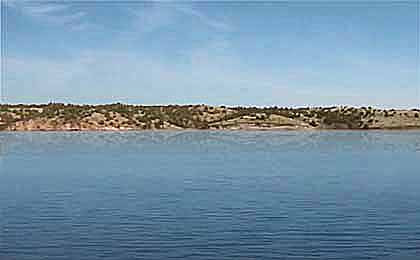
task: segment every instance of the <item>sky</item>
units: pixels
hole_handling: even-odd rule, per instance
[[[95,104],[118,102],[134,104],[187,104],[275,106],[326,106],[341,105],[410,108],[420,107],[419,1],[332,1],[232,2],[196,2],[76,1],[32,2],[2,0],[2,103],[43,103],[54,102]]]

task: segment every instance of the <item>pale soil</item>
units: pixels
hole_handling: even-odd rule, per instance
[[[252,108],[240,108],[214,107],[204,105],[184,106],[148,107],[124,105],[85,106],[75,106],[57,105],[24,106],[10,106],[6,105],[0,106],[0,130],[11,131],[121,131],[144,130],[176,130],[191,129],[224,130],[307,130],[330,129],[350,129],[354,130],[363,129],[420,129],[420,110],[384,110],[369,108],[335,107],[329,108],[280,109]]]

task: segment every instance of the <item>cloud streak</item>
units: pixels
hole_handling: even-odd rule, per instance
[[[147,104],[171,104],[205,103],[217,105],[243,105],[318,106],[342,104],[355,105],[372,105],[382,107],[416,107],[416,94],[409,90],[396,92],[391,88],[382,88],[380,95],[366,86],[366,91],[360,92],[350,88],[337,86],[335,81],[327,82],[323,85],[312,85],[318,83],[317,78],[325,74],[321,71],[314,74],[309,67],[293,68],[281,71],[247,66],[239,56],[228,55],[215,48],[205,46],[185,55],[185,62],[172,62],[163,57],[157,57],[145,52],[141,53],[122,52],[117,50],[80,52],[67,58],[51,60],[46,58],[8,57],[6,61],[6,77],[4,86],[6,102],[23,102],[34,103],[54,101],[59,102],[93,103],[116,102]],[[369,71],[369,67],[379,65],[372,63],[359,70]],[[390,74],[387,81],[392,81],[394,77]],[[409,77],[414,72],[404,74]]]
[[[53,15],[58,12],[64,11],[64,10],[68,9],[68,6],[63,4],[59,4],[53,3],[55,4],[44,3],[38,4],[40,3],[36,4],[27,4],[23,6],[23,8],[28,14],[36,16],[44,16]]]
[[[47,102],[51,100],[67,102],[108,102],[121,101],[133,103],[201,103],[238,105],[326,105],[339,103],[354,105],[369,105],[409,106],[418,103],[418,96],[413,90],[418,84],[418,63],[414,63],[410,49],[412,45],[407,30],[402,38],[384,39],[375,34],[378,39],[370,39],[371,31],[366,31],[367,39],[359,38],[351,46],[337,40],[341,34],[325,37],[330,31],[331,20],[317,22],[316,17],[308,20],[319,27],[319,36],[305,42],[299,37],[293,37],[302,33],[300,29],[274,26],[265,30],[248,30],[249,22],[262,22],[265,15],[273,21],[278,18],[276,12],[262,12],[254,16],[252,12],[239,15],[195,3],[173,2],[139,2],[127,4],[115,4],[113,10],[99,3],[86,9],[84,3],[58,2],[28,2],[6,1],[7,8],[13,8],[10,17],[15,19],[17,25],[34,22],[34,26],[21,27],[20,37],[10,38],[10,46],[15,46],[6,58],[7,73],[5,87],[6,100],[10,102]],[[44,37],[58,40],[49,42],[40,48],[27,45],[32,40],[44,40]],[[75,37],[67,30],[86,30],[90,37]],[[41,28],[38,35],[34,28]],[[375,22],[374,30],[379,25]]]
[[[195,8],[191,4],[183,3],[158,3],[147,7],[143,6],[131,12],[137,18],[136,23],[140,31],[149,33],[169,26],[175,26],[185,18],[190,19],[196,24],[207,27],[219,32],[230,32],[234,30],[233,26],[223,21],[211,17]]]
[[[175,9],[185,15],[193,17],[201,23],[209,27],[217,30],[226,31],[232,31],[233,27],[230,25],[226,23],[216,19],[212,18],[201,12],[191,6],[185,5],[177,5],[179,6],[175,6]]]
[[[6,102],[47,102],[51,101],[96,103],[121,101],[132,103],[154,104],[159,103],[208,103],[233,105],[238,102],[236,97],[241,96],[243,104],[250,103],[256,100],[261,103],[268,102],[266,92],[273,92],[280,84],[268,74],[247,69],[241,66],[235,58],[208,53],[199,55],[193,54],[187,57],[188,61],[184,63],[171,63],[163,58],[158,58],[145,54],[134,55],[130,53],[106,51],[90,51],[75,55],[68,59],[55,60],[40,58],[9,57],[6,61],[7,67],[7,75],[5,87]],[[261,91],[255,88],[255,81],[261,87]],[[31,96],[24,97],[21,93],[31,93]]]
[[[71,4],[64,3],[38,2],[29,2],[7,1],[6,4],[7,7],[12,8],[18,11],[22,14],[42,21],[57,25],[63,25],[73,30],[78,30],[82,28],[85,28],[87,24],[84,20],[87,16],[87,13],[83,11],[79,11],[71,9]]]

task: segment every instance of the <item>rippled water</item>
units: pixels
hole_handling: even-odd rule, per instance
[[[288,259],[420,259],[420,132],[344,132],[208,132],[193,131],[187,132],[67,133],[0,133],[0,259],[10,260],[41,259]]]

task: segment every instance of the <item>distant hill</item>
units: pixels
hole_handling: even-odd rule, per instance
[[[265,108],[249,107],[217,107],[205,105],[183,105],[149,106],[129,105],[120,103],[103,105],[80,105],[52,103],[37,105],[0,105],[0,130],[7,131],[84,131],[95,130],[106,131],[164,129],[215,129],[238,130],[275,130],[346,129],[420,129],[420,110],[416,109],[408,110],[386,110],[367,107],[358,108],[342,106],[338,107],[298,108],[289,108],[269,107]]]

